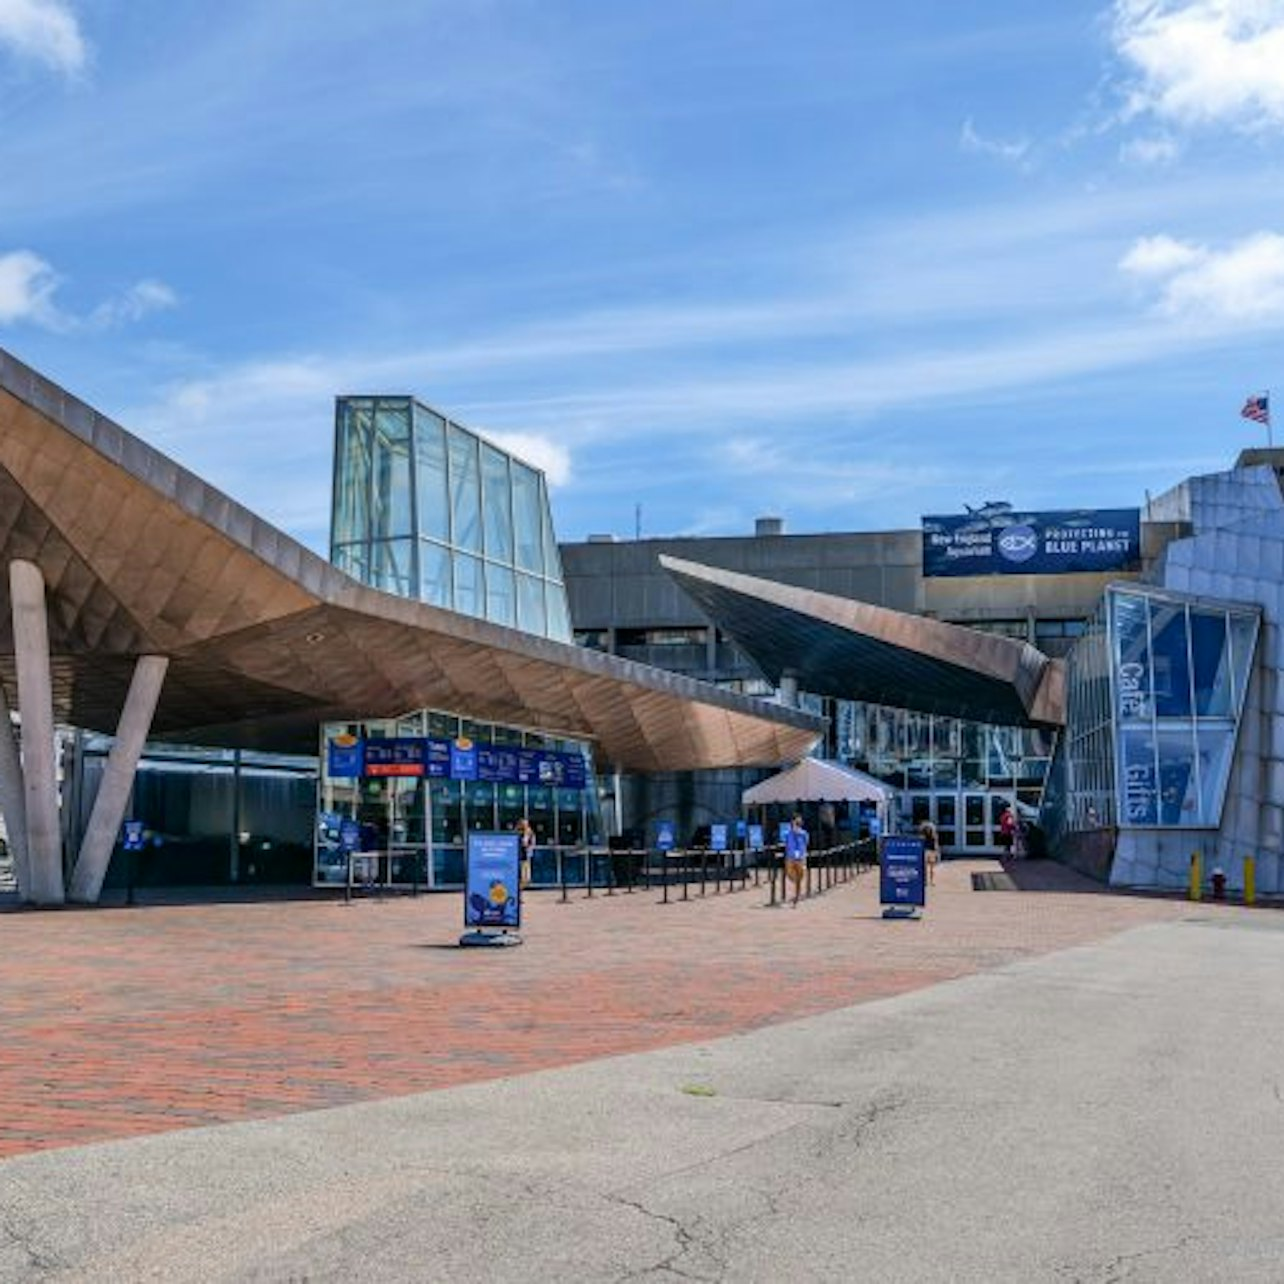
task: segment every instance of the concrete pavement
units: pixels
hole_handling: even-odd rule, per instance
[[[0,1279],[171,1280],[1079,1280],[1277,1280],[1284,1277],[1284,988],[1284,916],[1222,907],[1170,907],[1168,917],[1055,953],[1028,957],[946,983],[729,1037],[343,1108],[30,1155],[0,1164]],[[987,904],[1022,895],[982,893]]]

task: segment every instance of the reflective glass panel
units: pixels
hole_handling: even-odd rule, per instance
[[[409,425],[409,408],[406,404],[389,407],[380,402],[375,413],[372,454],[373,483],[372,506],[374,520],[371,533],[373,538],[409,536],[412,532]]]
[[[1185,606],[1152,600],[1150,604],[1151,626],[1152,676],[1156,716],[1161,718],[1189,716],[1191,708],[1190,671]]]
[[[413,543],[410,539],[380,540],[371,545],[372,571],[370,581],[376,588],[405,597],[413,597],[415,588],[413,556]]]
[[[422,407],[415,406],[415,450],[417,470],[416,477],[419,535],[448,542],[450,516],[448,499],[445,424],[441,418]]]
[[[509,564],[513,561],[513,533],[510,507],[509,458],[487,444],[481,443],[481,451],[485,552],[488,559]]]
[[[561,585],[546,580],[545,585],[545,593],[547,613],[547,636],[559,640],[570,641],[571,631],[565,591]]]
[[[454,610],[479,617],[483,615],[484,595],[482,564],[479,558],[456,552],[453,556],[454,584]]]
[[[512,570],[492,564],[487,565],[486,576],[486,617],[496,623],[511,626],[516,624],[514,578]]]
[[[1194,736],[1190,725],[1176,728],[1160,730],[1157,737],[1159,781],[1159,824],[1193,826],[1200,821],[1199,802],[1196,785]]]
[[[1227,639],[1226,617],[1222,611],[1215,613],[1192,609],[1190,615],[1190,635],[1196,715],[1223,717],[1232,713],[1230,655]]]
[[[543,581],[525,574],[519,574],[517,578],[518,592],[518,626],[527,631],[544,637],[547,629]]]
[[[544,569],[542,522],[539,477],[535,471],[514,460],[512,470],[513,519],[516,541],[516,565],[521,569],[542,573]]]
[[[1235,687],[1235,699],[1237,708],[1242,708],[1251,672],[1253,653],[1258,623],[1257,617],[1232,613],[1230,621],[1231,645],[1233,656]]]
[[[480,553],[482,544],[480,486],[480,477],[477,439],[452,425],[448,428],[452,526],[452,542],[458,547]]]
[[[1128,825],[1152,825],[1157,823],[1159,793],[1156,772],[1154,738],[1148,730],[1126,729],[1120,732],[1121,757],[1120,770],[1120,783],[1122,810],[1121,823]]]
[[[1151,661],[1149,644],[1147,603],[1144,597],[1128,594],[1115,594],[1113,600],[1113,619],[1117,699],[1119,716],[1124,721],[1145,720],[1151,717]]]
[[[332,523],[332,546],[368,539],[369,535],[370,439],[373,411],[369,402],[341,402],[339,408],[338,442],[336,447],[335,490]]]
[[[423,601],[437,606],[449,608],[452,604],[450,554],[442,545],[421,541],[419,547],[420,571],[420,597]]]
[[[1197,731],[1197,748],[1200,778],[1199,820],[1211,825],[1219,824],[1235,736],[1233,727],[1215,728],[1203,727]]]

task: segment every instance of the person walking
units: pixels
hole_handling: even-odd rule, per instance
[[[793,905],[797,907],[802,885],[806,875],[809,835],[803,824],[801,815],[795,814],[792,819],[790,827],[785,836],[785,873],[787,880],[793,884]]]
[[[934,884],[935,870],[940,858],[939,839],[936,828],[930,820],[924,820],[920,826],[920,834],[923,840],[927,879],[929,886]]]
[[[536,839],[535,831],[526,817],[522,817],[517,821],[516,828],[519,839],[520,871],[520,884],[523,889],[530,885],[532,874],[532,860]]]
[[[1009,855],[1013,855],[1013,846],[1017,822],[1016,816],[1012,807],[1008,805],[1004,809],[1000,817],[998,841],[1001,848]]]

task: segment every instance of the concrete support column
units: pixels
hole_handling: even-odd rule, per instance
[[[55,744],[45,584],[41,570],[31,562],[14,561],[9,568],[18,687],[19,711],[22,726],[23,772],[29,878],[28,899],[38,904],[61,904],[65,900],[55,763]]]
[[[144,656],[138,660],[118,726],[115,742],[107,761],[72,877],[71,899],[92,904],[98,900],[129,800],[139,759],[145,744],[169,662],[166,657]]]
[[[10,708],[2,685],[0,685],[0,813],[3,814],[20,897],[25,900],[30,898],[30,869],[28,855],[26,814],[22,766],[18,744],[13,728]]]

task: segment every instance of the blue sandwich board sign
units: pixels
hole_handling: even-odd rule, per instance
[[[922,838],[914,836],[894,835],[881,839],[880,900],[885,907],[884,918],[914,916],[925,905],[926,877],[924,844]]]
[[[656,827],[656,849],[662,851],[671,850],[676,844],[676,828],[673,821],[659,821]]]
[[[123,849],[128,852],[135,852],[143,850],[144,844],[144,826],[142,821],[128,820],[124,822],[122,843]]]
[[[520,836],[516,833],[472,832],[468,836],[465,900],[465,926],[471,928],[496,927],[505,929],[520,927],[521,913],[520,868]]]
[[[751,849],[758,850],[762,849],[764,845],[764,838],[763,825],[754,823],[747,826],[748,832],[747,839],[748,845]]]
[[[724,823],[711,824],[709,845],[710,850],[720,852],[728,850],[728,826]]]

